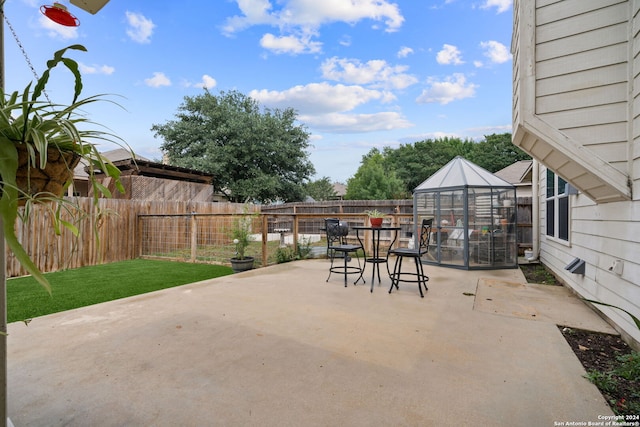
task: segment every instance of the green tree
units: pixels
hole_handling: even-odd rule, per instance
[[[318,180],[308,182],[305,186],[306,194],[312,198],[317,201],[324,201],[334,199],[338,196],[330,180],[330,178],[326,176]]]
[[[368,154],[364,155],[360,166],[354,177],[350,178],[347,183],[347,188],[345,199],[352,200],[379,200],[398,199],[408,197],[402,182],[396,175],[394,171],[385,169],[384,155],[374,148]]]
[[[290,107],[284,110],[263,108],[253,99],[237,91],[221,92],[217,97],[206,91],[201,96],[185,97],[176,114],[176,119],[152,126],[155,136],[163,139],[162,150],[168,155],[170,164],[215,174],[215,189],[224,193],[231,201],[240,202],[249,199],[261,202],[280,200],[287,202],[302,200],[305,194],[304,184],[315,171],[308,157],[309,135],[303,126],[295,124],[297,114]]]
[[[467,158],[470,161],[493,173],[521,160],[530,160],[530,156],[512,143],[510,133],[505,133],[501,134],[493,134],[485,136],[484,140],[474,144],[470,154]]]
[[[466,158],[473,148],[473,141],[446,137],[434,140],[429,139],[416,142],[412,144],[402,144],[396,150],[388,147],[384,149],[385,163],[388,169],[394,171],[402,182],[405,190],[409,195],[421,183],[455,157],[459,155]]]

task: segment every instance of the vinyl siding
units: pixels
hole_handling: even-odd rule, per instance
[[[570,197],[570,233],[568,242],[546,237],[546,179],[545,166],[541,166],[538,183],[539,225],[540,245],[539,257],[564,283],[581,296],[619,306],[640,318],[640,0],[524,0],[529,5],[534,4],[535,22],[532,49],[520,38],[526,26],[517,25],[524,17],[514,17],[513,50],[519,53],[514,61],[514,129],[519,129],[518,144],[536,154],[536,158],[569,181],[580,180],[582,185],[592,190],[589,198],[584,192]],[[604,202],[596,196],[610,191],[597,172],[588,173],[572,164],[575,160],[556,153],[563,140],[546,143],[541,138],[554,133],[528,133],[526,127],[529,118],[527,114],[548,124],[572,141],[579,144],[585,156],[578,159],[579,164],[592,156],[601,159],[626,176],[633,186],[629,200]],[[619,310],[600,306],[595,306],[628,338],[640,349],[640,333],[629,316]],[[571,274],[564,267],[576,258],[586,260],[585,275]],[[608,270],[617,259],[623,263],[623,272],[619,275]],[[532,108],[519,103],[524,99],[531,99]],[[523,0],[514,1],[514,9],[529,10],[518,6]],[[529,94],[523,85],[528,83],[534,85]],[[532,70],[524,68],[529,63]]]

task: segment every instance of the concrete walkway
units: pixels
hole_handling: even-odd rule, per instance
[[[589,422],[612,413],[595,386],[583,377],[584,370],[553,321],[558,312],[566,314],[561,322],[612,332],[611,327],[568,293],[555,294],[532,286],[530,299],[521,270],[469,271],[428,267],[429,290],[422,300],[415,285],[405,285],[388,295],[388,278],[370,294],[369,284],[345,287],[337,274],[326,284],[327,260],[311,260],[279,265],[34,319],[28,326],[21,322],[9,324],[8,383],[9,417],[16,426],[504,426],[554,426],[555,422]]]

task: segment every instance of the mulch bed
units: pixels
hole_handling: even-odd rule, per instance
[[[627,379],[612,372],[620,365],[618,358],[625,355],[631,355],[634,351],[617,335],[605,334],[559,326],[560,330],[587,372],[587,376],[596,379],[595,383],[614,412],[619,415],[640,415],[640,377]]]

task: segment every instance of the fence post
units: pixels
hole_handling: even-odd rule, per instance
[[[195,262],[197,258],[197,233],[196,214],[195,212],[191,212],[191,262]]]
[[[261,214],[262,220],[262,265],[263,267],[268,265],[267,252],[268,225],[268,221],[267,216],[266,214]]]
[[[292,223],[293,229],[292,228],[293,234],[293,247],[294,253],[298,254],[297,253],[298,249],[298,218],[296,214],[294,212],[293,219],[293,225]]]

